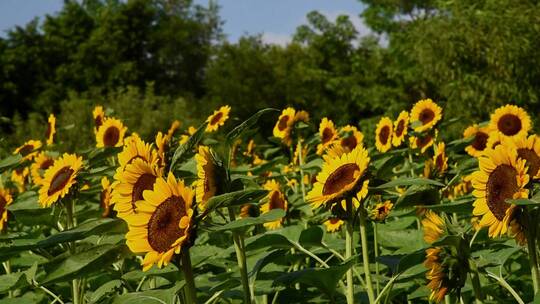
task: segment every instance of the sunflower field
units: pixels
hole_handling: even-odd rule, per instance
[[[93,114],[95,146],[79,151],[59,151],[55,136],[63,130],[51,113],[42,138],[29,139],[0,162],[0,255],[3,267],[0,282],[1,303],[348,303],[540,303],[539,245],[540,163],[540,138],[533,134],[530,114],[516,105],[506,105],[495,110],[488,121],[476,123],[463,131],[463,138],[445,138],[445,130],[457,120],[444,118],[444,109],[428,98],[392,117],[382,117],[374,134],[365,135],[353,125],[337,126],[330,117],[314,122],[307,111],[295,109],[262,109],[243,122],[234,119],[234,109],[226,105],[216,110],[200,126],[183,126],[179,120],[150,139],[143,139],[110,110],[96,105]],[[259,122],[262,117],[275,120],[271,138],[263,138]]]

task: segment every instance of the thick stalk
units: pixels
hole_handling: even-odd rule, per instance
[[[73,229],[76,225],[74,213],[74,199],[69,199],[65,201],[66,215],[66,229]],[[78,279],[72,279],[72,296],[73,304],[80,304],[80,288]],[[70,243],[69,248],[70,252],[72,255],[76,253],[76,241]]]
[[[526,232],[527,236],[527,243],[531,273],[532,277],[534,294],[537,294],[538,291],[540,286],[539,285],[539,280],[540,276],[538,267],[537,254],[535,249],[536,247],[535,243],[535,239],[530,230]]]
[[[354,243],[353,236],[353,218],[352,214],[354,214],[352,208],[352,200],[347,198],[346,203],[346,207],[349,217],[346,222],[346,248],[345,257],[347,260],[351,258],[353,254]],[[347,290],[346,298],[348,304],[354,304],[354,292],[353,275],[353,271],[350,267],[346,274]]]
[[[479,304],[483,303],[483,298],[484,300],[483,294],[481,289],[481,285],[479,280],[479,276],[477,271],[476,269],[471,271],[471,281],[473,286],[473,290],[475,295],[476,301],[477,304]]]
[[[375,299],[370,271],[369,264],[368,246],[366,230],[366,215],[363,209],[359,213],[360,231],[362,250],[363,264],[365,274],[365,278],[368,296],[370,303],[374,303]]]
[[[186,284],[184,289],[186,297],[189,303],[197,303],[196,289],[195,286],[192,267],[189,250],[188,248],[181,250],[181,261],[184,277]]]
[[[241,280],[243,288],[244,296],[244,303],[249,304],[251,303],[251,293],[249,281],[247,271],[247,266],[245,252],[243,244],[244,243],[243,239],[243,235],[233,231],[233,239],[237,260],[237,261],[241,276]],[[230,208],[228,209],[230,220],[232,221],[236,220],[235,219],[234,209]]]
[[[301,187],[302,197],[304,204],[306,201],[306,194],[304,182],[303,162],[302,147],[302,142],[300,139],[298,143],[299,155],[299,165],[301,177],[299,182],[300,182]]]
[[[379,264],[377,261],[379,254],[378,242],[377,235],[377,223],[373,221],[373,229],[374,247],[375,261],[376,281],[376,294],[378,298],[380,292],[379,273]]]

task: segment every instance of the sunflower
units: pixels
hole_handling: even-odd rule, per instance
[[[499,132],[497,131],[492,131],[490,132],[489,133],[488,138],[486,146],[486,149],[493,149],[497,146],[501,144],[504,136]]]
[[[339,202],[344,199],[356,197],[359,201],[366,197],[368,192],[368,185],[369,181],[366,177],[366,172],[370,159],[365,148],[358,146],[353,151],[332,158],[330,157],[326,158],[322,166],[322,170],[316,177],[316,181],[307,198],[312,204],[312,208],[317,208],[323,204]]]
[[[228,120],[231,107],[227,105],[226,106],[222,106],[219,110],[214,111],[214,113],[207,118],[208,126],[207,124],[206,132],[212,132],[217,131],[219,127],[224,125],[225,121]]]
[[[258,205],[250,204],[243,204],[240,211],[240,216],[241,218],[254,217],[258,217],[259,215],[259,210],[257,206]]]
[[[335,232],[339,230],[344,223],[344,221],[338,218],[334,217],[330,218],[323,223],[325,225],[327,233],[328,232]]]
[[[522,136],[504,139],[503,143],[506,145],[513,146],[517,151],[518,157],[525,160],[528,168],[527,173],[531,179],[540,179],[540,138],[536,135],[531,135],[528,137]]]
[[[307,157],[308,151],[308,147],[309,146],[305,145],[302,146],[303,141],[301,138],[294,151],[292,164],[295,165],[299,165],[300,163],[300,157],[302,158],[302,162],[305,163]]]
[[[254,140],[252,139],[250,139],[246,148],[246,151],[243,152],[243,155],[248,156],[248,157],[253,156],[255,147],[256,145]]]
[[[378,203],[372,211],[371,214],[371,219],[373,220],[380,221],[384,221],[388,216],[393,207],[393,204],[388,199],[387,201],[380,203]]]
[[[411,111],[411,115],[410,120],[415,132],[422,132],[430,129],[434,127],[438,121],[442,119],[442,109],[435,103],[430,99],[425,99],[417,102],[413,107]]]
[[[94,125],[96,132],[103,123],[105,119],[105,114],[102,106],[95,106],[93,113]]]
[[[103,147],[121,147],[123,144],[124,136],[127,129],[120,120],[113,118],[108,118],[103,121],[103,123],[98,129],[96,135],[96,147],[100,148]]]
[[[170,141],[174,135],[175,132],[181,125],[180,121],[176,120],[171,124],[171,125],[167,133],[167,139]]]
[[[479,157],[484,151],[487,147],[488,140],[489,136],[489,129],[484,127],[483,129],[476,124],[475,124],[465,129],[463,136],[465,138],[474,138],[471,144],[465,148],[466,152],[470,155],[474,157]]]
[[[112,192],[112,188],[109,180],[105,175],[101,180],[102,190],[100,196],[100,206],[103,211],[102,213],[102,217],[108,217],[110,213],[110,209]]]
[[[431,293],[429,299],[430,300],[438,303],[444,300],[445,296],[448,292],[450,288],[449,280],[447,274],[448,270],[447,269],[448,267],[443,264],[443,259],[441,255],[443,251],[439,246],[434,248],[428,248],[426,251],[426,259],[424,263],[424,266],[429,269],[426,273],[426,278],[430,281],[427,285],[428,288],[431,289]]]
[[[136,159],[141,159],[148,163],[153,164],[157,162],[158,158],[157,153],[150,144],[146,143],[141,139],[137,136],[135,137],[131,136],[130,140],[125,139],[125,144],[122,151],[117,155],[119,166],[117,171],[123,171],[125,167]]]
[[[340,129],[340,138],[339,143],[341,147],[343,147],[346,152],[349,152],[355,149],[359,145],[363,145],[364,136],[355,126],[346,125]]]
[[[21,193],[25,191],[25,187],[27,182],[27,178],[29,174],[29,170],[28,167],[21,167],[12,171],[11,178],[11,180],[17,187],[18,192]]]
[[[479,158],[479,170],[473,173],[472,183],[474,189],[473,194],[476,199],[474,203],[473,216],[481,216],[480,226],[485,227],[489,227],[489,237],[495,237],[500,236],[508,231],[508,227],[514,219],[514,212],[518,207],[505,201],[508,199],[528,198],[528,191],[525,187],[529,180],[527,173],[526,160],[519,158],[516,149],[499,145],[494,149],[486,151],[484,155]]]
[[[34,159],[34,161],[30,167],[31,177],[32,175],[32,180],[35,185],[40,185],[43,180],[43,176],[45,171],[51,166],[54,164],[54,159],[50,156],[44,152],[40,152]]]
[[[294,121],[296,112],[294,108],[290,107],[284,110],[283,110],[276,123],[273,129],[273,136],[281,139],[286,145],[290,145],[292,142],[291,136],[293,125],[294,127]]]
[[[448,157],[446,156],[445,147],[445,142],[441,142],[434,146],[434,155],[432,159],[432,161],[434,168],[437,172],[440,176],[441,175],[447,171],[448,167]]]
[[[321,141],[321,142],[317,147],[317,154],[322,155],[325,149],[326,148],[330,146],[338,137],[338,133],[333,122],[334,121],[332,121],[325,117],[326,118],[323,118],[319,126],[319,134]]]
[[[54,134],[55,136],[56,130],[56,119],[54,115],[52,114],[49,115],[47,127],[45,135],[47,145],[49,145],[53,144]]]
[[[383,117],[378,123],[376,127],[375,142],[376,140],[376,147],[379,152],[385,152],[389,150],[392,146],[393,125],[391,119],[387,117]]]
[[[220,193],[221,170],[217,164],[210,148],[205,146],[199,146],[199,150],[195,157],[197,164],[197,172],[198,178],[196,182],[196,200],[200,209],[204,211],[207,202],[210,198]]]
[[[143,271],[148,271],[155,263],[159,267],[166,266],[172,258],[173,254],[179,254],[183,248],[189,245],[191,234],[193,211],[192,207],[193,191],[189,186],[185,186],[183,180],[177,180],[171,172],[166,179],[158,177],[152,189],[144,192],[144,200],[140,201],[137,214],[132,214],[126,218],[129,229],[126,235],[126,242],[131,251],[137,253],[146,253],[142,263]]]
[[[284,195],[280,189],[280,185],[274,180],[268,180],[263,186],[263,188],[269,191],[266,199],[267,201],[260,207],[261,211],[261,215],[275,209],[282,209],[286,211],[288,210],[288,204],[286,199]],[[263,224],[267,229],[277,229],[282,226],[283,218],[270,222],[267,222]]]
[[[1,188],[0,189],[0,231],[4,231],[5,225],[8,219],[8,215],[7,206],[11,204],[13,200],[9,190]]]
[[[77,155],[65,153],[59,158],[55,160],[53,165],[48,168],[45,172],[39,193],[39,202],[42,207],[48,207],[60,199],[66,196],[69,192],[71,187],[77,182],[76,179],[77,175],[81,169],[83,164],[82,157],[78,157]]]
[[[157,154],[158,162],[161,167],[164,167],[166,164],[166,154],[168,151],[168,147],[169,143],[166,136],[160,130],[156,135],[155,140],[155,144],[157,148]]]
[[[146,190],[151,190],[155,182],[162,174],[162,169],[141,159],[138,158],[133,160],[130,164],[126,165],[124,171],[117,171],[114,177],[116,181],[113,188],[111,200],[111,203],[115,205],[114,208],[120,218],[126,218],[127,216],[137,212],[140,202],[143,198],[143,192]]]
[[[13,153],[14,154],[19,154],[24,158],[21,160],[32,160],[37,153],[37,150],[41,148],[42,146],[42,142],[38,140],[29,140],[22,145],[17,148]]]
[[[301,111],[296,112],[294,119],[295,122],[301,121],[305,123],[309,122],[310,117],[308,112],[303,110],[299,110]]]
[[[408,132],[409,118],[409,113],[406,111],[402,111],[399,115],[397,119],[394,123],[394,126],[392,140],[392,145],[395,147],[399,147],[405,140],[405,138]]]
[[[185,144],[189,139],[197,130],[198,129],[193,126],[189,126],[191,127],[188,127],[187,132],[186,134],[182,134],[180,137],[179,143],[181,144]]]
[[[428,148],[432,146],[434,142],[434,138],[429,134],[417,137],[415,136],[410,136],[409,139],[410,147],[413,149],[420,149],[420,153],[425,153]]]
[[[424,233],[424,239],[426,243],[430,244],[438,240],[442,236],[445,231],[446,227],[444,220],[438,215],[434,212],[428,209],[424,214],[425,218],[422,220],[422,224]]]
[[[517,106],[513,105],[507,105],[499,108],[495,110],[495,111],[491,116],[489,127],[492,131],[496,131],[502,134],[501,135],[509,137],[526,135],[530,131],[532,127],[531,120],[527,112],[523,109]]]

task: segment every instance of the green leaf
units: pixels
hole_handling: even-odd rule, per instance
[[[17,197],[15,201],[10,205],[7,208],[14,216],[17,222],[21,223],[28,226],[44,225],[51,226],[55,226],[56,222],[56,218],[52,213],[52,208],[44,208],[40,207],[38,200],[38,194],[34,191],[26,191]]]
[[[178,161],[180,161],[186,152],[191,151],[199,142],[202,138],[207,126],[208,122],[205,122],[199,127],[193,135],[189,138],[187,142],[177,148],[174,153],[171,161],[170,170],[173,171]]]
[[[397,187],[401,186],[422,185],[433,185],[435,186],[444,187],[445,185],[437,181],[429,179],[417,177],[416,178],[408,177],[402,177],[404,178],[399,178],[378,186],[374,188],[377,189],[384,189]]]
[[[471,203],[469,200],[462,202],[455,202],[442,204],[432,205],[423,206],[423,208],[430,209],[436,211],[442,211],[450,213],[471,214],[473,208]]]
[[[527,199],[521,198],[523,199],[507,199],[506,202],[510,204],[525,206],[528,205],[536,205],[540,204],[540,201],[536,200],[533,196],[533,198]]]
[[[137,292],[129,293],[117,296],[112,299],[112,304],[154,304],[152,303],[161,304],[165,304],[174,303],[174,300],[179,291],[184,287],[186,281],[181,281],[176,283],[172,288],[166,289],[151,290],[142,292]]]
[[[243,132],[252,128],[256,125],[260,117],[264,114],[271,112],[279,112],[279,110],[272,108],[267,108],[260,110],[249,118],[237,126],[231,131],[226,135],[226,138],[229,143],[233,142],[234,140],[240,136]]]
[[[6,293],[10,290],[21,288],[28,285],[26,278],[26,276],[24,272],[18,272],[9,274],[1,275],[0,278],[0,294]]]
[[[0,173],[2,173],[11,168],[16,166],[21,162],[22,156],[19,154],[15,154],[1,160],[0,163]]]
[[[269,222],[277,220],[283,218],[286,214],[285,210],[281,209],[273,209],[266,213],[262,214],[258,217],[249,217],[236,220],[225,225],[211,227],[209,230],[214,232],[221,231],[235,230]]]
[[[116,293],[121,290],[123,284],[121,280],[112,280],[102,285],[93,292],[90,297],[90,303],[96,303],[100,301],[102,299],[106,297],[110,297],[113,293]]]
[[[206,213],[210,212],[215,209],[223,207],[227,207],[232,206],[244,204],[252,202],[257,202],[265,196],[267,195],[268,191],[260,189],[246,189],[248,190],[243,190],[227,193],[221,195],[215,196],[209,199],[206,204]]]
[[[321,246],[322,241],[324,233],[321,227],[319,226],[311,226],[301,232],[298,242],[304,247]]]

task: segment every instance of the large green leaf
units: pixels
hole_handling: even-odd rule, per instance
[[[257,202],[269,192],[267,190],[257,189],[248,189],[223,194],[221,195],[215,196],[209,199],[206,204],[206,211],[207,213],[217,208],[234,206],[248,203],[253,202]]]
[[[209,230],[215,232],[220,231],[224,231],[241,229],[256,225],[262,224],[268,222],[274,221],[283,218],[286,214],[285,210],[281,209],[273,209],[266,213],[262,214],[258,217],[252,217],[242,218],[224,225],[211,227]]]
[[[172,158],[170,168],[171,171],[174,171],[176,165],[188,151],[191,151],[199,142],[202,138],[204,134],[208,122],[205,122],[199,127],[193,135],[189,138],[187,142],[179,146],[175,151]]]
[[[91,295],[89,301],[91,303],[97,303],[106,297],[109,297],[115,293],[120,292],[123,285],[123,284],[121,280],[112,280],[108,282],[107,282],[96,289]]]
[[[0,173],[2,173],[7,170],[19,164],[22,158],[20,154],[15,154],[1,160],[0,163]]]
[[[26,276],[24,272],[18,272],[9,274],[1,275],[0,278],[0,294],[6,293],[10,290],[12,290],[20,288],[25,286],[28,285],[26,278]]]
[[[235,139],[239,137],[243,132],[252,128],[256,125],[260,117],[264,114],[272,112],[279,112],[279,110],[272,108],[267,108],[260,110],[249,118],[237,126],[231,131],[228,133],[226,137],[228,142],[232,143]]]
[[[440,187],[444,187],[445,185],[437,181],[429,179],[418,177],[402,177],[397,179],[396,179],[381,185],[380,185],[374,188],[377,189],[385,189],[399,187],[403,186],[420,185],[431,185]]]
[[[174,303],[174,300],[179,291],[184,287],[185,283],[184,281],[180,281],[170,288],[166,289],[148,290],[149,291],[137,292],[129,293],[117,296],[112,299],[112,304],[154,304],[152,303],[161,304],[165,304]]]
[[[53,212],[52,208],[44,208],[40,207],[38,200],[38,194],[34,191],[26,191],[17,197],[13,203],[6,208],[14,215],[17,222],[21,223],[28,226],[43,225],[54,226],[56,222]]]

